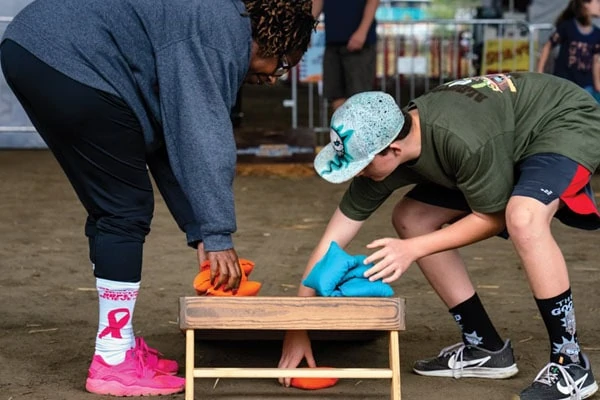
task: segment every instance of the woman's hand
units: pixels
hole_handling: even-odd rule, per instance
[[[384,238],[373,241],[365,247],[370,249],[381,248],[365,259],[364,264],[375,263],[373,267],[366,271],[365,276],[371,281],[382,279],[384,283],[389,283],[398,279],[416,259],[413,247],[408,245],[408,241],[395,238]]]
[[[234,249],[221,250],[223,251],[206,252],[204,257],[210,261],[210,282],[216,290],[224,284],[224,290],[237,290],[241,282],[242,273],[237,254]],[[200,245],[198,248],[198,254],[199,262],[201,263],[202,258],[200,248]]]
[[[296,368],[304,358],[306,359],[308,367],[313,368],[317,366],[313,356],[310,340],[307,331],[301,330],[303,331],[287,331],[284,338],[283,344],[282,355],[277,368]],[[279,378],[279,383],[286,387],[290,387],[291,378]]]

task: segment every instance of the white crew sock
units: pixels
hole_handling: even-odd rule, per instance
[[[140,282],[134,283],[113,281],[97,278],[96,283],[99,299],[99,326],[96,338],[95,354],[100,355],[107,364],[114,365],[120,364],[125,360],[126,352],[135,346],[135,340],[132,323],[133,314],[140,285]]]

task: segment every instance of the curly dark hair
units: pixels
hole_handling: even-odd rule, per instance
[[[286,55],[299,53],[303,54],[307,49],[311,39],[311,35],[316,26],[317,22],[312,14],[312,0],[243,0],[251,20],[253,38],[259,46],[260,55],[265,57]]]

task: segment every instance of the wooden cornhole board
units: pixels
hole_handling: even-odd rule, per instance
[[[180,327],[186,334],[186,377],[185,400],[194,400],[194,378],[269,378],[304,377],[321,378],[325,377],[371,379],[390,379],[390,399],[401,400],[400,377],[399,332],[405,329],[405,302],[403,298],[299,297],[194,297],[180,297],[180,310],[179,321]],[[195,364],[195,330],[242,330],[270,331],[303,330],[356,331],[380,331],[387,332],[389,337],[389,368],[333,368],[329,369],[237,368],[213,367],[197,368]]]

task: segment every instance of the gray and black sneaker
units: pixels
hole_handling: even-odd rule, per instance
[[[518,373],[518,369],[515,362],[512,348],[509,340],[507,340],[502,349],[494,352],[472,345],[467,345],[461,342],[443,349],[437,357],[418,361],[414,364],[413,369],[417,374],[428,376],[461,378],[466,377],[497,379],[503,379],[511,377]]]
[[[591,396],[598,390],[598,386],[594,378],[587,356],[582,355],[585,367],[578,364],[561,365],[554,363],[548,363],[538,374],[532,384],[521,392],[519,396],[519,400],[578,400],[585,399]]]

